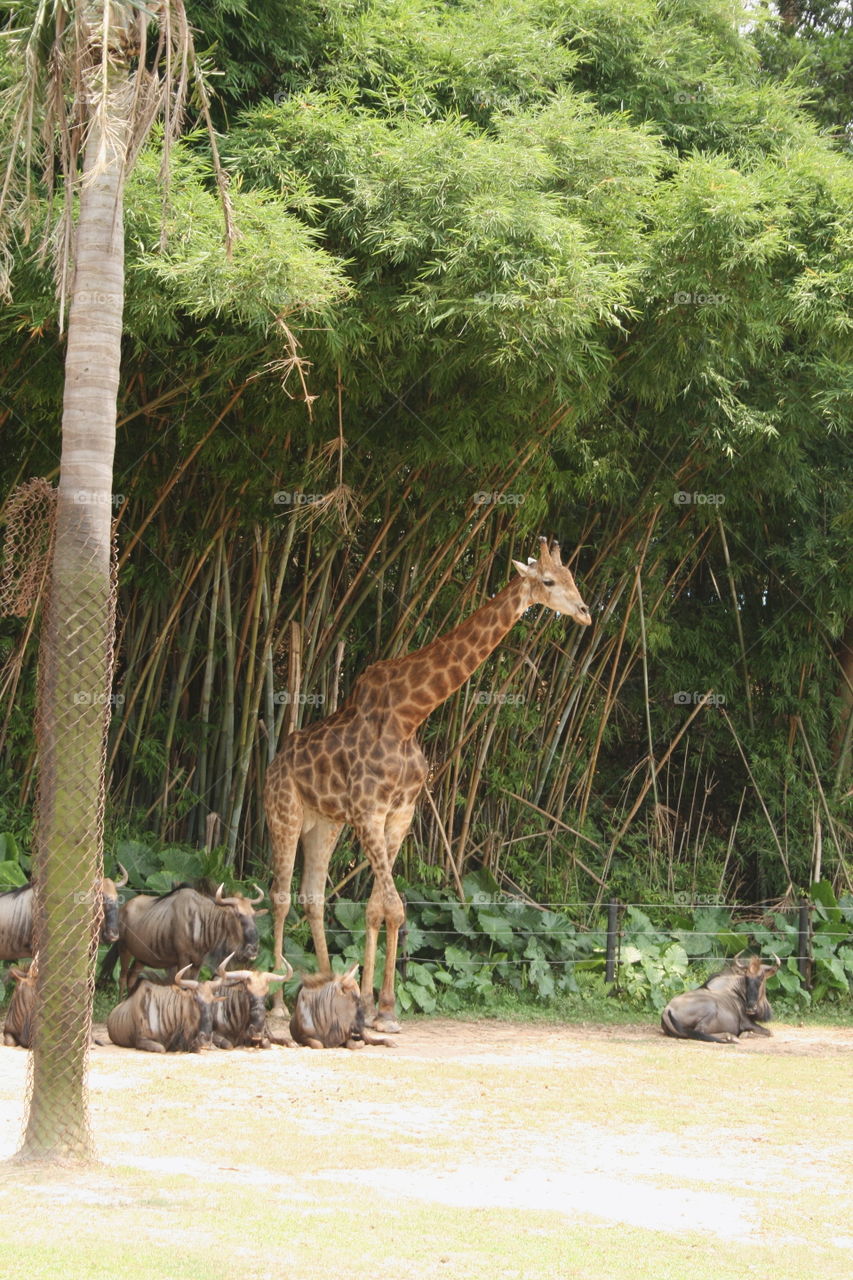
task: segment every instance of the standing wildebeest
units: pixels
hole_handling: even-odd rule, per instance
[[[346,1047],[350,1049],[361,1047],[363,1043],[392,1046],[392,1041],[366,1030],[364,1007],[357,979],[357,963],[344,974],[331,974],[320,973],[304,976],[297,995],[290,1023],[290,1033],[298,1044],[315,1049]]]
[[[286,982],[292,975],[292,968],[288,965],[288,972],[279,974],[249,970],[233,970],[227,973],[228,986],[221,998],[215,1002],[213,1010],[213,1042],[218,1048],[229,1049],[238,1046],[270,1048],[270,1039],[265,1035],[266,1012],[265,1001],[272,983]]]
[[[213,1020],[213,1003],[224,981],[224,961],[215,978],[202,982],[183,977],[191,965],[186,965],[176,975],[172,985],[162,985],[143,978],[130,995],[115,1007],[108,1016],[107,1029],[110,1040],[118,1046],[159,1053],[168,1052],[196,1052],[211,1047]]]
[[[758,1023],[772,1018],[772,1011],[766,997],[766,979],[777,972],[781,962],[774,955],[775,965],[764,964],[758,955],[743,961],[738,954],[730,968],[710,977],[702,987],[674,997],[663,1010],[661,1024],[663,1031],[671,1037],[725,1043],[730,1043],[746,1031],[770,1037],[772,1033]]]
[[[0,893],[0,961],[24,958],[32,955],[33,903],[34,888],[30,883],[17,888]],[[104,876],[101,882],[101,895],[102,915],[100,929],[100,942],[115,943],[119,936],[119,913],[118,890],[127,884],[128,872],[120,864],[122,877],[118,882]]]
[[[116,881],[105,877],[102,881],[102,897],[103,915],[100,934],[100,941],[107,944],[115,943],[119,937],[119,895],[118,891],[127,885],[129,877],[127,870],[118,862],[122,874],[120,879]]]
[[[38,963],[36,957],[26,971],[13,966],[8,972],[15,979],[16,985],[8,1009],[4,1026],[4,1044],[8,1046],[16,1045],[30,1049],[32,1042],[36,983]]]
[[[123,905],[119,914],[119,946],[121,957],[119,994],[128,990],[128,982],[143,965],[172,971],[189,966],[195,970],[209,957],[214,968],[227,952],[232,952],[239,962],[252,962],[258,954],[258,935],[255,917],[266,913],[253,908],[265,896],[256,884],[257,896],[251,900],[239,893],[227,897],[223,895],[224,885],[220,885],[212,899],[187,886],[181,886],[161,897],[138,895]],[[109,952],[102,967],[102,976],[114,966],[115,954]]]

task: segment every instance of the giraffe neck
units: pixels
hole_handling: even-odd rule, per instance
[[[530,605],[529,587],[521,576],[514,578],[506,587],[457,626],[419,650],[386,663],[379,664],[387,681],[388,706],[394,713],[403,736],[410,736],[433,710],[461,686],[493,651]]]

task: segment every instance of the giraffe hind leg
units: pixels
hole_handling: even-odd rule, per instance
[[[344,824],[339,821],[314,813],[306,812],[302,836],[303,869],[299,897],[310,926],[319,968],[323,973],[330,973],[331,969],[324,925],[325,891],[328,869],[332,854]]]
[[[285,922],[291,905],[291,884],[304,813],[304,808],[294,781],[286,771],[275,769],[275,761],[268,772],[265,793],[265,808],[272,852],[272,883],[274,968],[281,971],[284,966],[283,938]],[[278,984],[273,1000],[273,1012],[281,1017],[286,1015],[282,987]]]

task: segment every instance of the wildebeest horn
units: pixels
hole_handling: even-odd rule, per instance
[[[747,968],[749,961],[743,962],[740,957],[743,956],[745,949],[742,949],[733,959],[733,963],[739,968]]]
[[[175,975],[174,982],[177,986],[187,989],[197,989],[200,983],[196,980],[186,979],[182,976],[193,967],[191,963],[181,968]]]
[[[237,899],[234,897],[223,897],[224,885],[224,881],[218,888],[215,895],[215,902],[219,905],[238,905]]]
[[[257,891],[257,896],[249,900],[250,904],[254,906],[264,900],[265,894],[263,890],[254,882],[254,887]]]
[[[217,974],[221,980],[227,976],[226,971],[226,966],[235,956],[236,952],[233,951],[225,957],[224,957],[217,968]]]
[[[358,971],[358,961],[352,965],[350,969],[345,972],[344,978],[354,978]]]
[[[260,975],[269,982],[286,982],[293,974],[292,967],[288,964],[289,973],[285,974],[267,972]]]
[[[126,886],[129,880],[129,874],[126,868],[117,860],[117,866],[120,870],[122,874],[121,878],[115,881],[114,881],[116,888],[122,888]]]

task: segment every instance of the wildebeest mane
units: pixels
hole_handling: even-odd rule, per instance
[[[306,974],[301,975],[300,981],[302,986],[311,989],[320,987],[330,982],[329,975],[321,972]]]
[[[163,901],[173,896],[180,891],[186,889],[192,889],[197,892],[199,892],[196,886],[187,881],[172,885],[172,888],[164,893],[154,895],[159,901]]]

